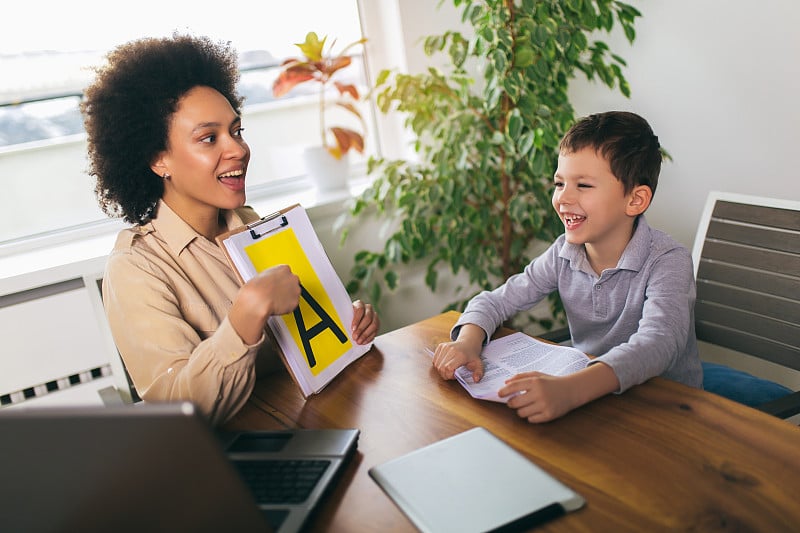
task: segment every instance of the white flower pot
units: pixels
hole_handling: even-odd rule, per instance
[[[349,160],[347,154],[338,160],[334,157],[322,146],[312,146],[304,149],[303,156],[308,174],[318,191],[333,191],[347,189],[347,182],[349,175]]]

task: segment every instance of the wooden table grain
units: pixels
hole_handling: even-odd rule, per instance
[[[458,314],[451,311],[376,337],[373,349],[342,372],[321,393],[304,400],[287,373],[281,372],[260,380],[248,405],[228,424],[232,428],[360,428],[359,451],[309,527],[311,531],[361,532],[415,531],[411,523],[368,476],[368,468],[475,426],[487,428],[564,483],[583,495],[588,504],[582,509],[541,526],[536,531],[604,532],[609,531],[800,531],[800,427],[711,394],[657,377],[620,395],[610,395],[582,407],[557,420],[537,425],[528,423],[505,405],[473,399],[456,382],[440,380],[426,351],[445,339]]]

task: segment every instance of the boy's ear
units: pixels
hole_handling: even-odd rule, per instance
[[[630,216],[637,216],[645,212],[649,206],[652,199],[652,191],[648,185],[638,185],[629,193],[628,198],[629,198],[626,213]]]

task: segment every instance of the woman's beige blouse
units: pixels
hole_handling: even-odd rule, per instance
[[[190,400],[216,424],[224,423],[243,406],[252,392],[256,377],[256,358],[260,369],[276,365],[277,358],[272,343],[264,337],[256,345],[246,345],[227,320],[228,311],[240,287],[240,283],[220,247],[197,233],[164,203],[159,201],[157,216],[148,223],[121,231],[107,263],[103,284],[103,298],[114,339],[137,391],[143,400],[156,402]],[[229,229],[257,219],[257,215],[250,207],[224,212]]]

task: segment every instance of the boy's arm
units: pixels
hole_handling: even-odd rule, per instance
[[[473,373],[473,380],[478,383],[483,375],[483,365],[480,355],[487,336],[483,329],[476,325],[470,323],[461,325],[456,339],[451,342],[440,343],[435,350],[433,360],[433,365],[439,373],[442,378],[447,380],[455,379],[455,370],[464,365]]]
[[[562,416],[572,410],[596,399],[618,390],[620,385],[615,373],[607,364],[599,363],[587,367],[579,372],[565,376],[552,376],[535,372],[523,373],[510,378],[498,392],[501,397],[511,396],[507,405],[516,410],[518,415],[534,423],[546,422]]]
[[[451,337],[454,341],[462,324],[470,323],[481,327],[489,338],[498,327],[521,311],[527,311],[548,295],[557,289],[559,250],[563,243],[560,238],[543,253],[526,266],[523,272],[511,276],[502,285],[491,291],[484,291],[472,298],[451,332]]]
[[[602,354],[591,362],[590,366],[605,363],[614,370],[620,383],[620,393],[655,376],[663,375],[677,364],[679,358],[687,357],[693,346],[696,358],[696,344],[693,340],[693,331],[695,290],[691,257],[685,249],[676,248],[662,255],[655,261],[647,277],[643,297],[641,315],[637,317],[629,317],[635,330],[625,341]]]
[[[608,394],[618,391],[620,386],[619,380],[612,368],[607,365],[602,363],[591,365],[580,371],[570,375],[564,376],[564,384],[571,392],[574,402],[573,408],[583,405]]]

